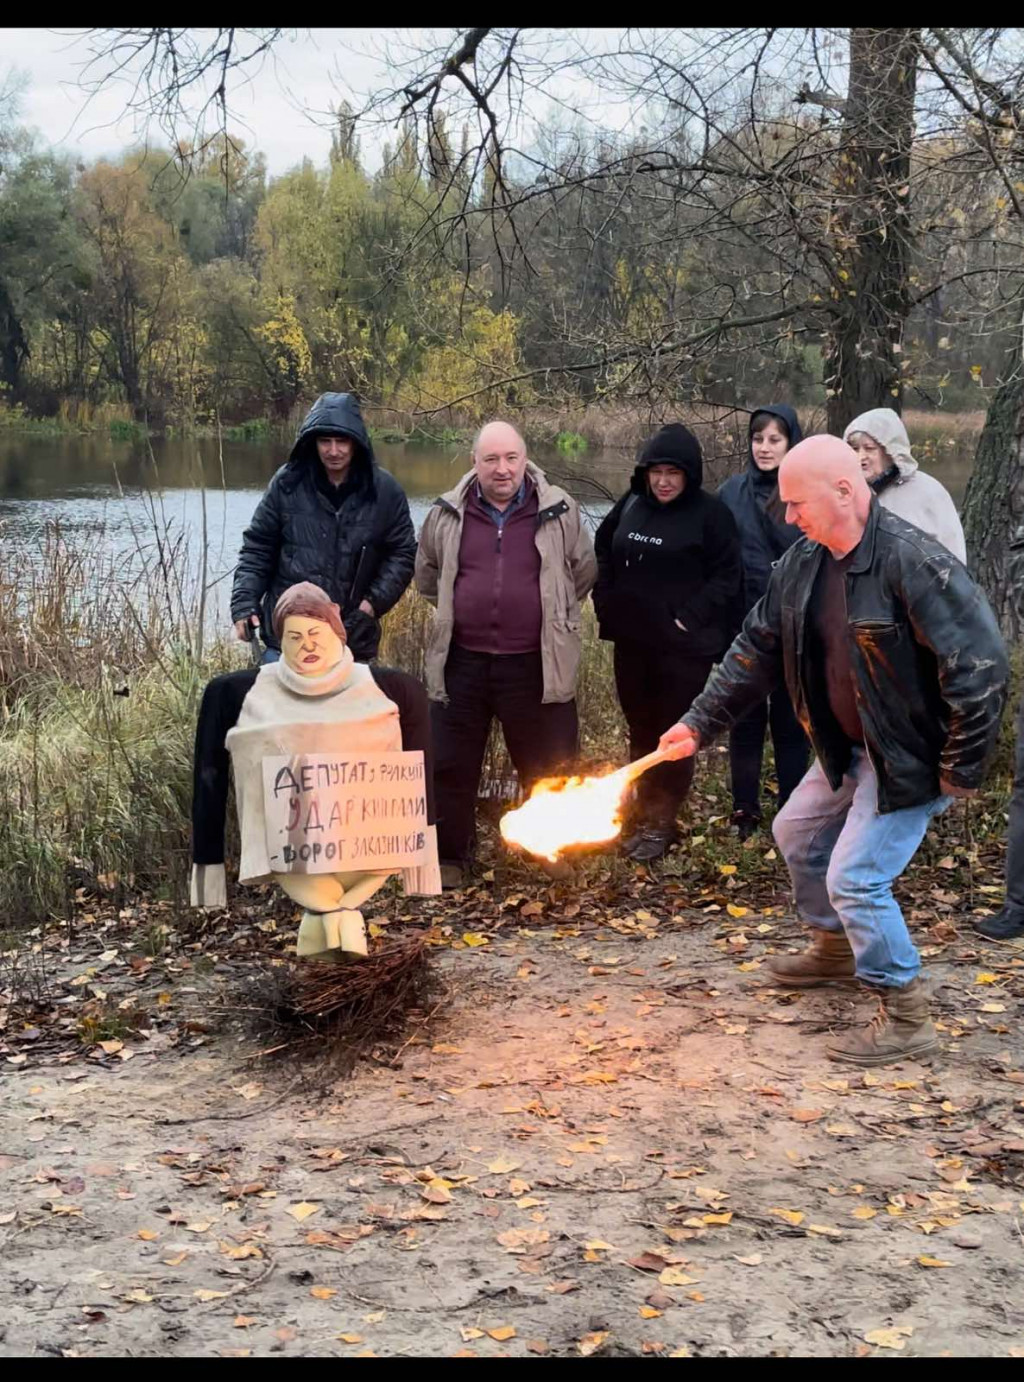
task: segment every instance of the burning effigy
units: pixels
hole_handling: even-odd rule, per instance
[[[500,829],[503,839],[533,855],[556,861],[570,848],[608,843],[621,833],[625,795],[632,782],[644,772],[666,760],[667,754],[656,751],[617,770],[605,774],[543,779],[535,785],[529,798],[519,807],[508,812],[501,818]]]

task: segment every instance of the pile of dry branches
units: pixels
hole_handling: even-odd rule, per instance
[[[285,1041],[280,1050],[311,1042],[322,1043],[333,1059],[340,1059],[349,1068],[362,1055],[393,1043],[410,1024],[424,1024],[436,1004],[442,986],[428,959],[427,948],[419,935],[374,944],[365,960],[344,964],[315,961],[291,961],[268,968],[253,994],[258,1029]]]

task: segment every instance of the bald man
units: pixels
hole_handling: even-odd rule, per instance
[[[946,809],[953,797],[975,795],[997,737],[1008,681],[1007,656],[992,609],[959,560],[941,543],[877,504],[852,449],[837,438],[818,435],[801,442],[784,457],[778,479],[787,519],[805,534],[779,561],[767,589],[704,691],[660,742],[674,757],[691,754],[729,728],[783,679],[817,758],[773,823],[774,836],[790,870],[798,914],[811,929],[811,947],[800,955],[772,957],[768,967],[789,988],[862,981],[882,999],[882,1016],[865,1029],[829,1042],[826,1053],[835,1060],[869,1068],[908,1058],[930,1059],[938,1045],[918,954],[891,888],[915,854],[931,819]]]
[[[473,468],[431,508],[421,532],[415,566],[416,587],[438,607],[425,658],[435,752],[435,784],[442,883],[447,889],[461,886],[475,845],[475,807],[484,753],[492,721],[497,717],[523,790],[542,777],[566,771],[577,753],[578,733],[575,692],[581,649],[580,603],[594,586],[597,569],[593,546],[575,501],[528,459],[526,444],[517,430],[504,421],[484,425],[473,444]],[[541,864],[550,875],[565,875],[566,866]]]

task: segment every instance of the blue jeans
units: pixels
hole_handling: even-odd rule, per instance
[[[869,759],[862,748],[854,747],[850,766],[837,792],[833,791],[817,759],[773,821],[773,834],[790,871],[798,914],[808,924],[830,931],[844,930],[855,956],[857,976],[869,985],[903,988],[917,976],[922,964],[891,886],[913,857],[932,818],[945,810],[952,800],[944,795],[922,805],[879,815],[877,808],[877,781]]]
[[[259,662],[259,666],[267,665],[280,660],[281,656],[280,650],[275,648],[265,647]]]

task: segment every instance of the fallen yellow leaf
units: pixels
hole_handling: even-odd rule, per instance
[[[145,1241],[151,1241],[155,1240],[159,1237],[159,1233],[154,1230],[145,1228],[138,1230],[137,1237]]]
[[[491,1329],[489,1329],[485,1332],[493,1339],[500,1342],[506,1341],[516,1336],[516,1328],[510,1325],[504,1325]]]
[[[485,1331],[473,1326],[462,1326],[460,1332],[462,1339],[467,1342],[481,1338],[485,1336]]]
[[[609,1331],[597,1331],[583,1335],[578,1343],[578,1350],[581,1356],[590,1356],[602,1345],[609,1336]]]
[[[797,1226],[801,1224],[805,1216],[802,1212],[778,1207],[772,1207],[768,1212],[781,1218],[792,1225]]]
[[[462,937],[463,943],[472,948],[488,945],[490,941],[488,937],[478,932],[465,932]]]
[[[952,1262],[940,1259],[926,1254],[918,1255],[916,1260],[921,1266],[931,1268],[944,1268],[953,1266]]]
[[[733,876],[737,871],[737,866],[734,864],[724,864],[719,866],[719,872],[724,876]]]
[[[193,1292],[195,1298],[203,1302],[207,1302],[227,1297],[228,1292],[205,1289],[198,1289]]]
[[[733,1216],[732,1212],[718,1213],[720,1214],[709,1213],[702,1216],[704,1224],[709,1226],[724,1225],[729,1224]]]
[[[859,1206],[851,1212],[851,1217],[860,1220],[869,1220],[877,1216],[877,1210],[867,1206]]]
[[[318,1203],[304,1202],[300,1202],[289,1207],[287,1212],[300,1223],[319,1210],[320,1206]]]
[[[520,1162],[500,1155],[496,1160],[488,1164],[487,1171],[493,1174],[507,1174],[515,1170],[520,1166]]]
[[[251,1258],[262,1259],[263,1253],[255,1243],[249,1242],[238,1246],[227,1243],[221,1245],[221,1252],[232,1260],[245,1260]]]
[[[448,1184],[443,1178],[434,1177],[421,1189],[421,1197],[431,1203],[436,1204],[449,1204],[452,1198]]]
[[[662,1311],[646,1305],[639,1306],[639,1314],[642,1319],[652,1319],[661,1317],[663,1313]]]
[[[976,976],[975,985],[990,985],[998,982],[998,975],[988,972],[981,972]]]
[[[338,1334],[337,1339],[348,1344],[356,1344],[364,1342],[363,1337],[357,1333],[349,1332]]]
[[[321,1300],[326,1300],[331,1298],[337,1294],[337,1289],[324,1286],[315,1286],[310,1289],[310,1295],[314,1298]]]
[[[744,917],[749,914],[749,908],[729,903],[726,908],[728,914],[737,919]]]
[[[914,1330],[913,1326],[895,1326],[870,1331],[864,1335],[865,1342],[879,1347],[900,1350],[905,1347],[906,1339],[913,1334]]]
[[[678,1286],[695,1285],[697,1279],[690,1277],[680,1267],[668,1266],[659,1275],[658,1280],[662,1285],[671,1286]]]
[[[532,1228],[512,1228],[497,1235],[497,1241],[511,1254],[525,1254],[530,1247],[536,1247],[550,1240],[549,1230]]]

